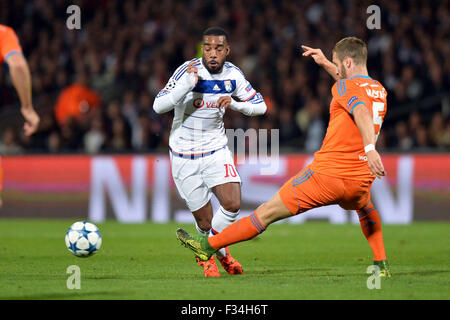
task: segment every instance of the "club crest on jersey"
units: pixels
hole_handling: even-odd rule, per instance
[[[232,90],[232,85],[230,80],[226,80],[224,81],[225,89],[227,92],[231,92]]]

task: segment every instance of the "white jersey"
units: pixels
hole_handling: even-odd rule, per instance
[[[265,108],[264,100],[261,95],[255,91],[245,77],[241,70],[229,62],[225,62],[221,74],[210,74],[203,64],[201,59],[194,59],[184,63],[174,73],[163,90],[157,96],[155,100],[167,94],[177,86],[177,82],[188,75],[186,71],[189,63],[195,62],[194,66],[198,67],[198,81],[193,90],[188,92],[174,108],[174,117],[170,134],[169,145],[172,151],[179,153],[196,154],[210,152],[224,147],[227,143],[223,119],[225,108],[217,108],[217,100],[223,96],[230,96],[238,101],[247,101],[252,104],[264,104],[264,112]]]

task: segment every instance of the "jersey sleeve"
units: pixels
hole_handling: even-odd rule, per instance
[[[257,96],[258,92],[254,89],[250,83],[245,77],[241,70],[234,66],[233,67],[233,68],[237,69],[236,72],[237,76],[236,81],[236,88],[232,96],[236,98],[240,101],[243,102],[251,100]]]
[[[349,113],[352,114],[354,109],[359,105],[364,105],[368,108],[370,108],[370,101],[362,88],[361,88],[354,82],[347,79],[343,79],[338,81],[334,84],[332,88],[332,92],[333,98],[335,98],[339,105]]]
[[[157,94],[156,98],[159,98],[171,92],[175,87],[182,76],[186,74],[189,63],[190,63],[195,60],[191,60],[186,62],[176,69],[172,76],[169,79],[167,83],[163,89]],[[197,66],[201,65],[201,63],[198,59],[197,62],[192,66]]]
[[[7,62],[7,59],[12,55],[18,53],[22,53],[22,49],[19,42],[18,38],[13,29],[5,26],[0,26],[0,62]]]

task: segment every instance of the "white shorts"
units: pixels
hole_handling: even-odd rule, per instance
[[[172,175],[178,191],[180,195],[185,201],[190,211],[193,212],[198,210],[204,206],[210,201],[212,194],[211,189],[215,186],[231,182],[236,182],[241,183],[240,177],[235,167],[234,161],[231,153],[227,145],[211,154],[194,158],[194,159],[180,157],[177,153],[169,152],[170,156]]]

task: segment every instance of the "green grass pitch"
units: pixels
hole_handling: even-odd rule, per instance
[[[300,225],[278,224],[270,226],[266,232],[253,240],[231,246],[231,253],[244,265],[244,275],[236,276],[228,275],[219,264],[222,276],[218,278],[204,278],[201,268],[197,266],[190,251],[180,245],[175,236],[176,227],[180,226],[192,232],[196,231],[193,225],[165,224],[122,224],[110,221],[98,225],[102,233],[103,243],[101,250],[94,256],[84,259],[73,256],[65,247],[64,238],[66,230],[75,221],[65,220],[17,220],[1,219],[0,226],[0,299],[110,299],[231,300],[349,299],[450,299],[450,223],[415,223],[411,225],[383,225],[385,245],[393,277],[381,282],[381,289],[368,290],[366,269],[372,262],[371,250],[358,225],[334,225],[324,222],[309,222]],[[81,289],[67,290],[66,281],[69,276],[66,272],[69,265],[79,265],[81,272]]]

